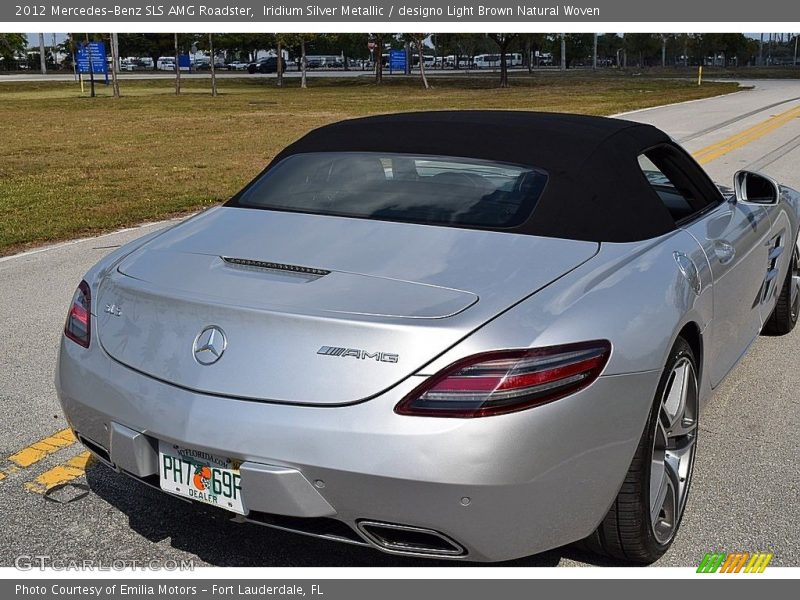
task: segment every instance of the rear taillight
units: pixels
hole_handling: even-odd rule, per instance
[[[91,328],[91,294],[89,286],[84,280],[79,285],[73,297],[67,318],[64,331],[65,335],[70,339],[84,347],[88,348],[90,344]]]
[[[469,418],[506,414],[545,404],[564,397],[586,387],[600,375],[610,355],[611,347],[609,341],[600,340],[588,342],[526,350],[495,351],[476,355],[458,361],[416,388],[395,407],[395,412],[402,415]]]

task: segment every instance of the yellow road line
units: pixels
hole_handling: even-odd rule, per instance
[[[40,461],[49,455],[54,453],[75,443],[76,439],[74,435],[70,429],[64,429],[51,436],[34,443],[9,457],[10,461],[19,467],[26,468]]]
[[[91,453],[86,450],[63,464],[57,466],[36,477],[34,481],[25,483],[25,488],[29,491],[37,493],[43,493],[54,486],[71,481],[85,474],[85,470],[91,458]]]
[[[697,151],[693,155],[700,164],[705,164],[758,139],[785,125],[796,118],[800,117],[800,106],[798,106],[773,116],[723,140]]]
[[[4,472],[0,471],[0,481],[4,480],[6,478],[6,474]]]

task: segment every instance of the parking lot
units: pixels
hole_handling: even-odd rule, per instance
[[[237,524],[211,509],[197,508],[147,488],[92,461],[66,430],[52,384],[57,347],[69,298],[82,275],[94,262],[117,246],[165,224],[161,223],[39,249],[20,255],[0,258],[0,320],[2,327],[0,370],[0,509],[4,516],[4,534],[0,538],[0,566],[11,566],[19,554],[81,559],[194,559],[196,563],[226,566],[420,566],[464,564],[401,558],[354,546],[342,545],[257,526]],[[656,564],[660,566],[693,566],[710,550],[774,552],[773,565],[800,565],[800,539],[796,529],[800,516],[800,476],[796,436],[800,426],[800,405],[796,391],[800,386],[800,334],[798,330],[783,338],[761,337],[742,362],[722,384],[701,417],[699,445],[693,488],[680,534],[671,550]],[[651,123],[665,130],[695,154],[717,183],[730,184],[736,169],[763,170],[783,183],[800,189],[800,81],[764,81],[742,82],[755,88],[725,96],[629,113],[624,118]],[[508,566],[576,566],[595,560],[570,546],[516,561]],[[44,493],[53,486],[65,482],[79,484],[51,497]]]

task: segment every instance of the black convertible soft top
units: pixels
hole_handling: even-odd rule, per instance
[[[514,230],[519,233],[590,241],[627,242],[652,238],[675,229],[675,222],[648,182],[636,159],[645,150],[670,141],[667,135],[653,126],[618,119],[569,114],[514,111],[435,111],[381,115],[342,121],[313,130],[278,154],[266,168],[265,173],[286,157],[294,154],[317,152],[385,152],[451,156],[491,160],[537,167],[548,172],[548,183],[531,217]],[[238,205],[236,196],[229,204]]]

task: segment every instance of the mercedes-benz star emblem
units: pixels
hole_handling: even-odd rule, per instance
[[[193,347],[193,352],[195,360],[202,365],[211,365],[218,361],[225,351],[227,344],[227,340],[225,334],[222,329],[216,326],[206,326],[195,339]]]

